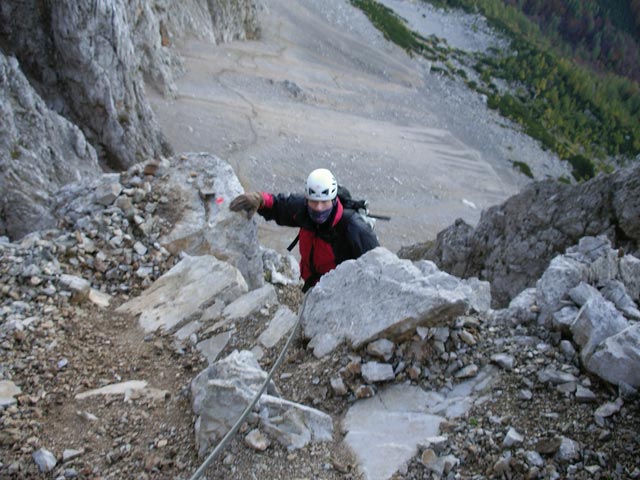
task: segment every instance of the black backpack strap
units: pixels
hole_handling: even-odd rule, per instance
[[[288,251],[291,252],[295,246],[296,246],[299,241],[299,236],[300,238],[299,232],[294,239],[287,248]]]

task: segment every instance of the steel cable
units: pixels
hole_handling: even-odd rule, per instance
[[[288,339],[277,359],[271,369],[262,385],[254,397],[252,401],[246,408],[235,423],[201,465],[190,478],[190,480],[198,480],[203,474],[206,469],[222,450],[228,442],[235,434],[262,395],[267,386],[271,380],[273,375],[282,362],[285,354],[293,340],[298,329],[309,293],[308,291],[304,297],[296,322]]]

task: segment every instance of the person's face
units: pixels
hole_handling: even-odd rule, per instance
[[[332,208],[333,205],[331,200],[322,201],[308,200],[308,205],[310,209],[316,212],[321,212],[326,210]]]

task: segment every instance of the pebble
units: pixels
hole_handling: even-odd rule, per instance
[[[51,471],[57,465],[57,460],[55,456],[47,449],[41,448],[33,453],[33,458],[40,472],[46,473]]]
[[[270,445],[270,441],[261,431],[257,429],[253,429],[245,436],[244,440],[246,445],[253,449],[257,451],[263,451],[267,449]]]

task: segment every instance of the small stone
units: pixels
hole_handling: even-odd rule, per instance
[[[84,449],[77,450],[75,449],[65,449],[63,452],[62,459],[63,463],[65,463],[78,457],[84,454]]]
[[[372,387],[365,385],[361,385],[354,391],[356,398],[360,399],[369,398],[373,397],[375,395],[375,391]]]
[[[470,346],[475,346],[477,342],[475,338],[472,334],[465,330],[461,330],[458,335],[463,342]]]
[[[1,408],[16,404],[17,402],[16,398],[22,391],[15,383],[9,380],[2,380],[0,383],[0,408]]]
[[[563,353],[565,357],[569,359],[573,359],[576,355],[576,351],[573,345],[570,341],[566,340],[562,340],[559,346],[562,353]]]
[[[253,429],[245,436],[244,440],[246,445],[253,449],[257,451],[264,451],[270,446],[270,442],[266,436],[258,429]]]
[[[608,402],[602,405],[595,411],[594,415],[596,418],[599,417],[605,418],[613,415],[619,412],[623,404],[623,400],[619,398],[614,402]]]
[[[455,377],[458,378],[468,378],[475,377],[479,371],[479,367],[478,366],[474,364],[470,364],[456,372]]]
[[[534,451],[527,451],[525,455],[526,460],[528,464],[534,467],[542,467],[544,464],[544,460],[538,452]]]
[[[97,417],[89,412],[85,411],[79,411],[78,410],[77,415],[86,420],[90,422],[94,422],[98,421],[98,417]]]
[[[66,468],[63,473],[65,479],[71,479],[78,478],[78,471],[73,468]]]
[[[339,396],[347,395],[348,391],[348,390],[343,380],[340,376],[336,376],[332,378],[331,377],[330,383],[334,393]]]
[[[577,382],[576,377],[572,374],[560,371],[548,368],[538,373],[538,380],[542,383],[551,383],[555,385],[571,382]]]
[[[564,437],[562,437],[559,449],[557,455],[558,461],[565,463],[570,463],[576,461],[580,459],[580,447],[578,443],[571,439]]]
[[[368,362],[362,365],[362,376],[365,381],[369,383],[383,382],[395,379],[393,368],[390,364],[374,362]]]
[[[49,451],[43,448],[41,448],[33,453],[32,457],[37,465],[39,470],[44,473],[49,472],[56,466],[57,460],[55,456]]]
[[[530,390],[526,389],[523,389],[518,392],[518,399],[523,400],[529,401],[533,398],[533,394]]]
[[[383,338],[370,343],[367,346],[367,353],[378,358],[388,361],[393,355],[395,348],[395,344],[387,339]]]
[[[595,402],[597,399],[595,393],[591,391],[591,390],[580,385],[578,385],[576,389],[575,397],[578,402],[585,403]]]
[[[518,446],[522,444],[523,440],[522,435],[517,432],[514,428],[510,428],[504,438],[503,443],[503,447],[509,448],[513,446]]]
[[[407,370],[407,374],[411,380],[417,380],[419,379],[422,372],[420,368],[421,367],[419,367],[415,365],[411,365]]]
[[[510,355],[502,353],[498,353],[500,354],[495,354],[491,356],[491,361],[496,364],[500,367],[506,370],[512,370],[514,366],[515,362],[515,358]]]
[[[560,447],[562,440],[558,437],[551,438],[544,438],[539,440],[535,445],[535,449],[538,453],[543,454],[551,455],[556,453]]]
[[[493,466],[493,470],[496,474],[501,475],[505,474],[510,471],[510,458],[500,458]]]
[[[569,393],[573,393],[576,389],[577,385],[575,382],[569,382],[567,383],[561,384],[556,387],[559,392],[569,394]]]

